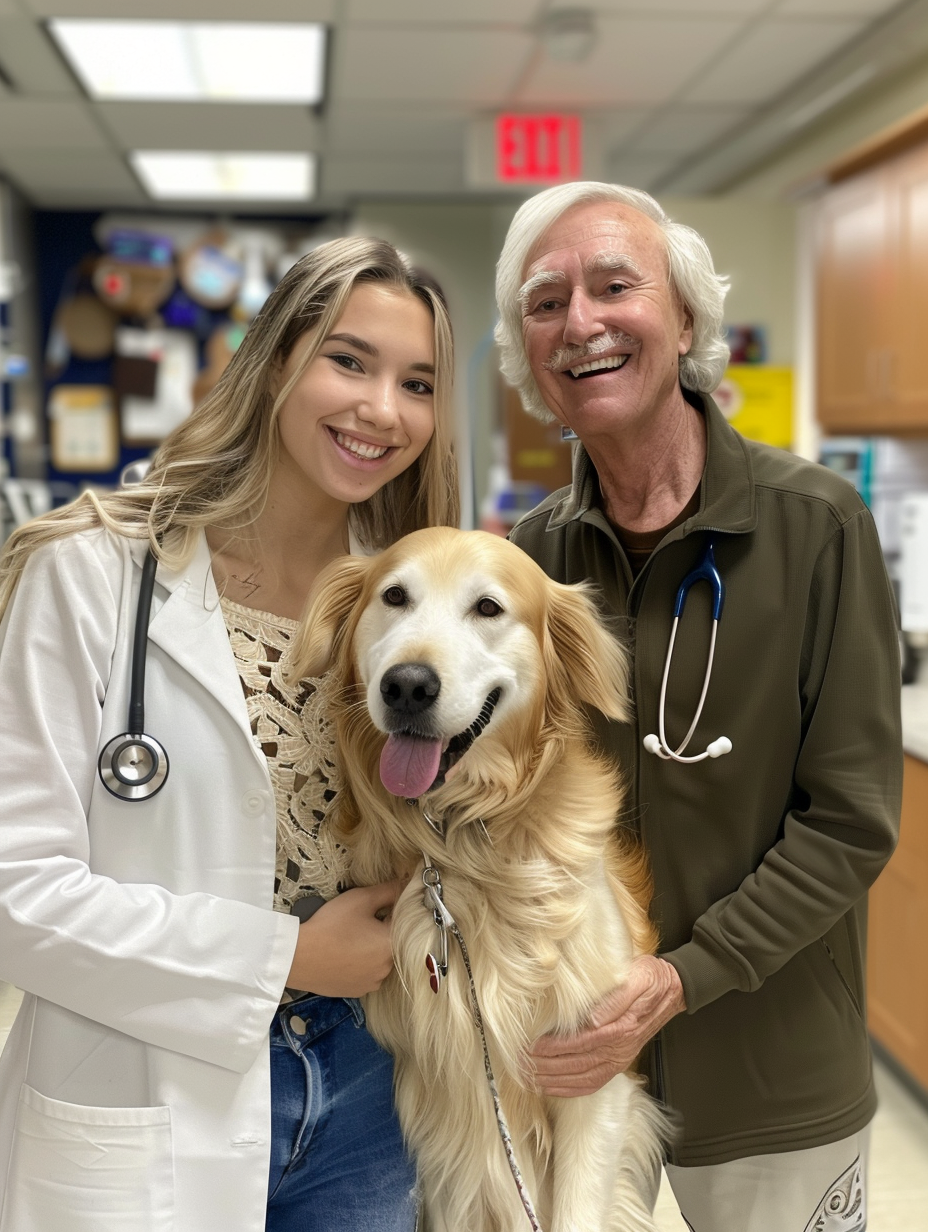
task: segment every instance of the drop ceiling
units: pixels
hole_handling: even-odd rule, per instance
[[[129,161],[133,150],[313,152],[319,155],[317,209],[380,196],[434,199],[474,195],[466,179],[468,133],[476,122],[499,111],[561,108],[579,112],[599,134],[602,175],[657,191],[712,191],[828,113],[828,109],[919,56],[928,56],[928,1],[918,0],[546,0],[0,0],[0,171],[37,207],[143,207],[151,204]],[[185,18],[189,20],[324,21],[330,30],[327,98],[318,111],[301,105],[90,101],[64,62],[43,25],[51,17]],[[578,6],[593,11],[595,35],[590,53],[581,62],[554,59],[539,32],[547,12]]]

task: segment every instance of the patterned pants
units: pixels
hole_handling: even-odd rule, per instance
[[[686,1224],[694,1232],[865,1232],[867,1225],[866,1179],[870,1126],[857,1134],[826,1146],[791,1152],[755,1156],[719,1165],[695,1167],[664,1166]]]

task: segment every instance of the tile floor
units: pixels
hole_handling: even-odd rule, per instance
[[[924,1232],[928,1224],[928,1110],[914,1098],[890,1071],[878,1063],[876,1073],[880,1104],[873,1130],[870,1165],[870,1204],[868,1232]],[[671,1192],[665,1182],[662,1188],[656,1209],[656,1219],[659,1232],[686,1232]],[[0,983],[0,1048],[5,1041],[19,1004],[20,994],[8,985]]]

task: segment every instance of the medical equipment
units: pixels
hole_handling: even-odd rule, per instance
[[[661,687],[658,715],[659,735],[649,734],[642,740],[645,750],[665,760],[672,760],[683,763],[694,763],[709,758],[716,758],[731,751],[732,743],[728,737],[720,736],[709,744],[702,754],[683,756],[701,716],[711,677],[718,628],[724,601],[725,589],[714,559],[714,539],[709,536],[703,558],[699,565],[686,576],[679,587],[674,605],[673,618]],[[709,582],[713,593],[713,618],[708,660],[701,694],[694,718],[681,744],[674,750],[668,744],[665,728],[666,693],[676,634],[690,588],[701,579]]]
[[[157,561],[150,547],[143,565],[134,632],[127,731],[109,741],[100,754],[98,769],[103,784],[111,794],[127,801],[137,801],[151,798],[163,787],[168,775],[169,763],[165,750],[154,738],[144,733],[144,687],[148,632]]]

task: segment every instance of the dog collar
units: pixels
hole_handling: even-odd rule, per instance
[[[421,811],[423,818],[436,835],[441,838],[442,842],[446,842],[446,832],[447,828],[444,821],[437,821],[429,814],[427,810],[423,807]],[[417,807],[420,801],[416,798],[407,798],[406,803],[413,807]]]

